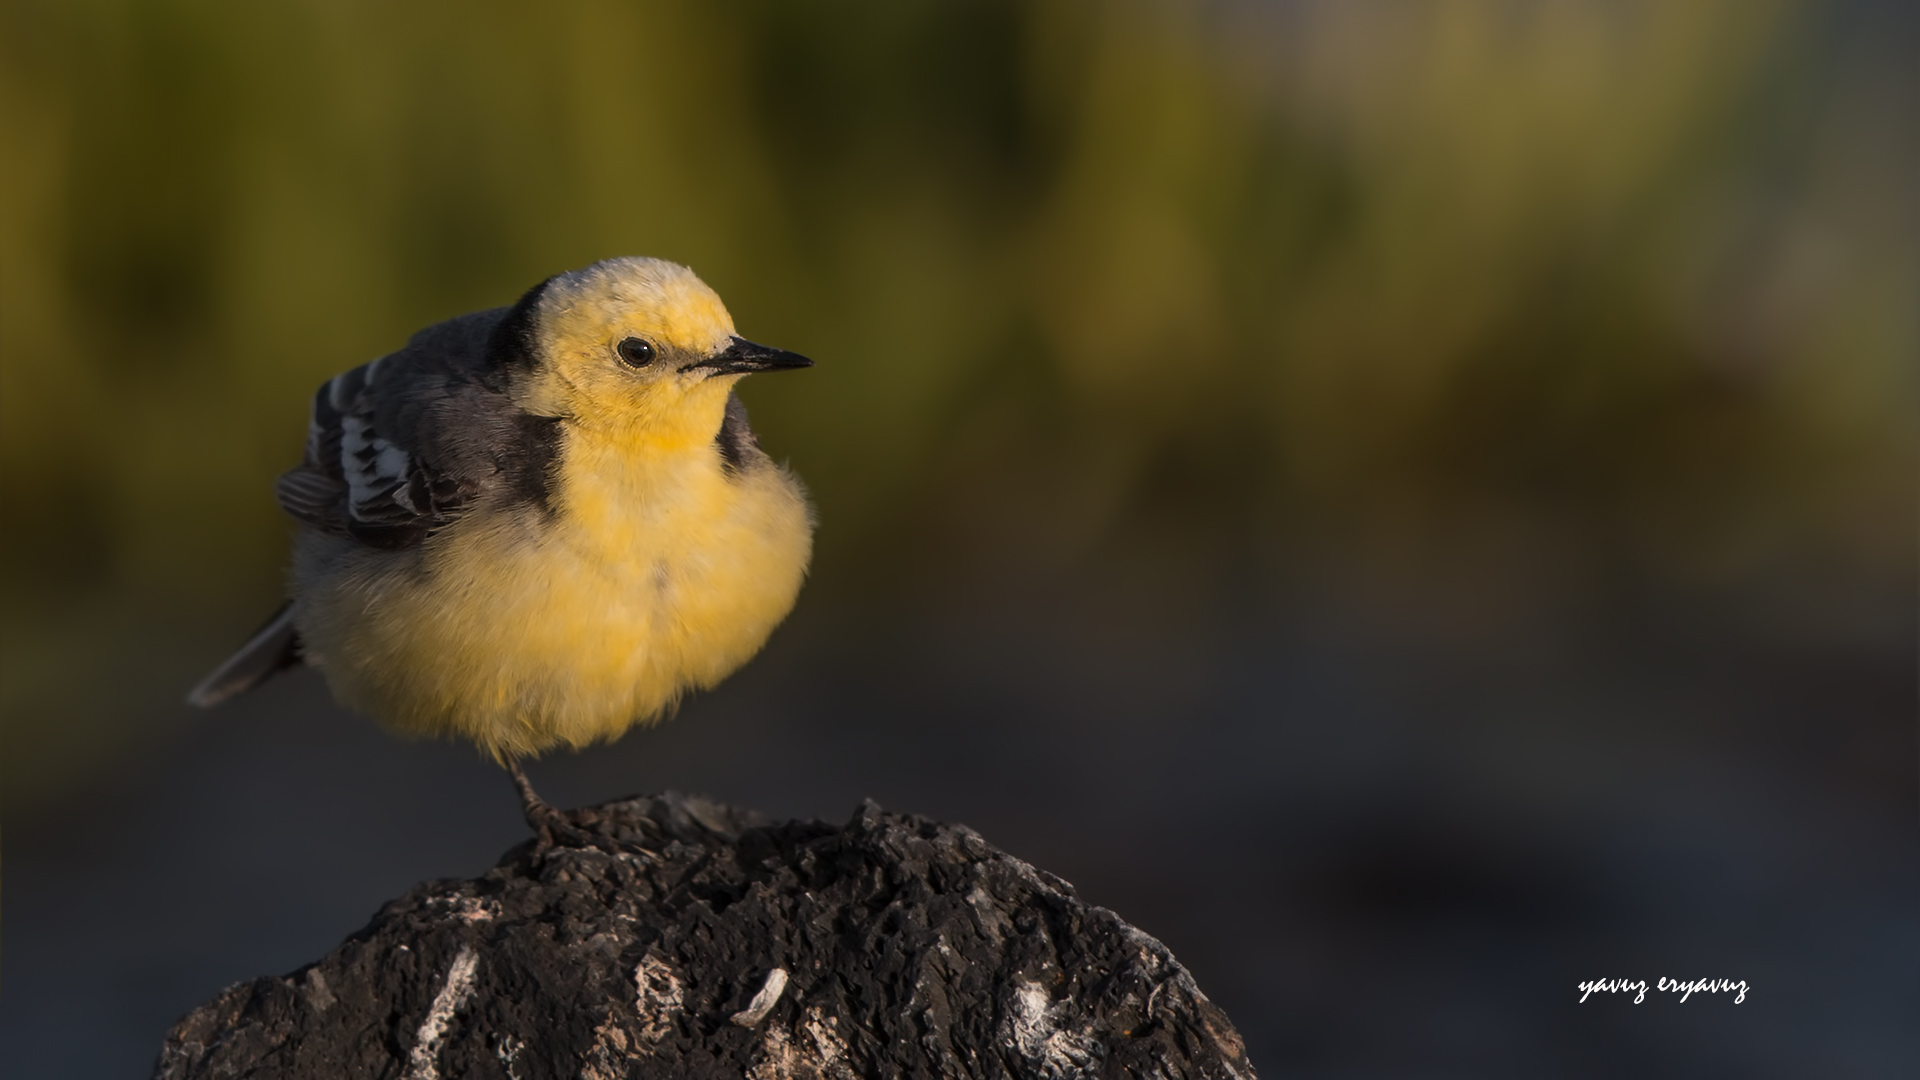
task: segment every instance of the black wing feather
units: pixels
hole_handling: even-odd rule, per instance
[[[495,495],[514,501],[545,496],[557,435],[557,420],[524,416],[512,407],[496,370],[502,336],[496,330],[506,312],[499,310],[461,317],[419,333],[403,350],[336,376],[314,394],[305,460],[281,478],[275,492],[284,511],[305,525],[373,547],[391,549],[413,545],[454,521],[477,502]]]

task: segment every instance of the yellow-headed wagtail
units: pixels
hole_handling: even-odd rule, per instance
[[[212,706],[302,662],[320,667],[339,701],[402,732],[464,735],[509,767],[531,824],[548,844],[563,821],[529,786],[517,760],[563,744],[579,747],[659,717],[688,689],[711,687],[752,657],[794,603],[811,553],[812,516],[799,481],[760,450],[733,387],[747,373],[810,366],[805,357],[742,340],[718,296],[685,267],[655,259],[618,258],[547,279],[512,306],[457,317],[416,333],[403,349],[332,378],[315,394],[304,461],[277,482],[277,501],[297,522],[289,602],[245,646],[190,693],[191,703]]]

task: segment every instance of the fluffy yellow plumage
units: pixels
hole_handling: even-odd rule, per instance
[[[513,307],[461,317],[422,331],[401,351],[334,379],[316,396],[306,462],[280,482],[280,501],[299,522],[290,607],[197,690],[192,700],[211,705],[300,660],[320,666],[339,700],[401,731],[464,736],[503,761],[608,738],[665,713],[686,690],[713,686],[752,656],[794,604],[810,555],[812,522],[800,485],[756,445],[732,387],[748,372],[805,366],[805,358],[742,341],[719,298],[687,268],[653,259],[616,259],[544,281]]]

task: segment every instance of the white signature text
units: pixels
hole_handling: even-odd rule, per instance
[[[1750,988],[1744,980],[1704,979],[1689,981],[1661,977],[1651,986],[1655,990],[1680,994],[1682,1004],[1694,993],[1733,993],[1735,1004],[1742,1003]],[[1579,983],[1580,1002],[1585,1003],[1588,997],[1595,993],[1618,994],[1633,993],[1633,1004],[1642,1004],[1650,987],[1646,980],[1614,979],[1598,979]]]

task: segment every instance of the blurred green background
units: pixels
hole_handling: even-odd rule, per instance
[[[1916,258],[1913,141],[1891,71],[1823,70],[1821,7],[1778,3],[1120,4],[222,3],[89,1],[5,5],[5,234],[0,256],[6,678],[8,798],[51,784],[138,735],[115,728],[131,678],[98,679],[103,658],[139,665],[190,620],[239,627],[274,600],[287,528],[266,492],[298,453],[310,388],[443,317],[509,302],[542,276],[614,254],[649,253],[691,264],[725,295],[745,333],[819,357],[816,374],[747,388],[764,441],[803,471],[824,517],[816,593],[947,574],[1015,572],[1074,560],[1115,536],[1152,532],[1166,564],[1206,562],[1229,535],[1281,571],[1303,538],[1393,561],[1441,534],[1542,526],[1683,579],[1736,576],[1778,559],[1819,555],[1901,583],[1911,578]]]
[[[288,528],[270,499],[271,479],[298,458],[311,388],[446,316],[507,303],[545,275],[620,253],[687,262],[725,297],[744,335],[815,357],[815,371],[744,387],[763,444],[805,476],[824,522],[803,609],[825,626],[946,617],[982,637],[1032,617],[1060,628],[1060,657],[1032,665],[1035,687],[1103,649],[1111,632],[1176,670],[1216,627],[1302,608],[1467,650],[1528,635],[1536,617],[1578,624],[1625,591],[1763,626],[1816,626],[1906,672],[1915,543],[1915,389],[1920,261],[1910,16],[1866,2],[1018,3],[217,2],[213,0],[8,0],[0,6],[0,589],[4,589],[4,807],[54,815],[182,736],[176,697],[276,602]],[[1914,761],[1884,732],[1860,756],[1897,803]]]

